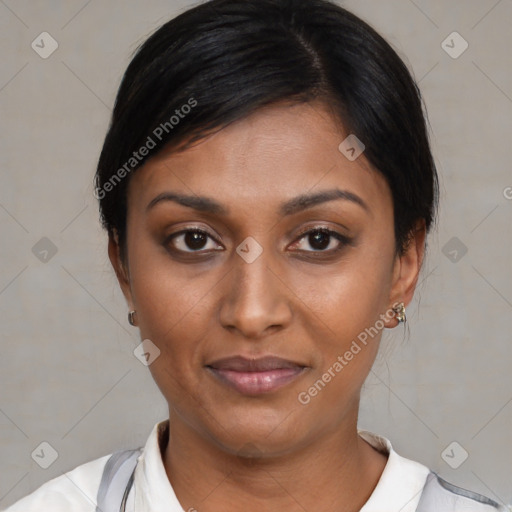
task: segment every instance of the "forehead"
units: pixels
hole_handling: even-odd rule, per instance
[[[363,154],[352,162],[339,149],[340,144],[349,135],[337,120],[320,104],[302,104],[274,106],[262,109],[247,117],[235,122],[184,151],[162,151],[140,168],[131,179],[128,189],[129,210],[140,211],[160,193],[168,191],[178,191],[185,194],[211,197],[226,205],[230,211],[272,208],[286,200],[302,194],[335,188],[346,190],[360,196],[378,213],[386,213],[390,208],[391,195],[385,179],[380,173],[372,169]]]

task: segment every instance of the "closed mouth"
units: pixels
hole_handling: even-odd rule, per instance
[[[235,389],[242,394],[251,395],[257,395],[274,391],[294,380],[308,367],[305,365],[274,356],[267,356],[255,359],[241,356],[235,356],[227,358],[220,359],[206,365],[206,367],[219,381]]]

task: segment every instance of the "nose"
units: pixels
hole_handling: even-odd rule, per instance
[[[271,331],[283,329],[290,324],[292,317],[290,298],[293,294],[285,277],[277,264],[273,264],[267,256],[265,249],[255,260],[249,263],[236,253],[233,254],[233,268],[226,277],[225,284],[226,288],[220,310],[220,320],[223,327],[236,333],[241,337],[257,340],[267,335]]]

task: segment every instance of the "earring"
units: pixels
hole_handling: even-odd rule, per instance
[[[131,326],[136,326],[136,322],[135,321],[134,316],[136,312],[135,310],[128,312],[128,320]]]
[[[401,302],[392,307],[392,311],[393,310],[395,314],[395,318],[397,319],[399,323],[406,322],[405,306],[403,302]]]

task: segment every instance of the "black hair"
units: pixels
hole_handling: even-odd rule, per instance
[[[365,158],[387,179],[393,198],[396,247],[399,253],[403,251],[418,220],[424,219],[428,231],[435,219],[438,199],[438,178],[430,147],[422,98],[416,82],[395,50],[366,22],[329,0],[212,0],[194,7],[161,26],[138,48],[121,81],[111,120],[98,163],[95,179],[95,194],[99,201],[101,223],[111,236],[116,233],[123,256],[125,249],[127,204],[126,197],[127,184],[133,172],[164,147],[184,148],[263,107],[282,102],[301,103],[322,100],[337,117],[347,132],[356,135],[365,145]]]

